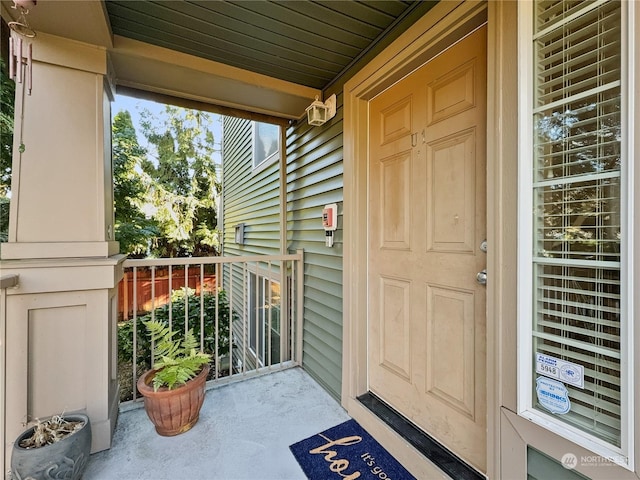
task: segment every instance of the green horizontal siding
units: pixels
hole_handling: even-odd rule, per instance
[[[229,117],[223,117],[223,225],[223,251],[225,255],[248,255],[277,253],[279,246],[279,197],[277,188],[273,189],[272,185],[278,183],[277,164],[267,168],[254,175],[252,167],[252,121]],[[247,311],[244,297],[247,293],[246,279],[242,268],[236,266],[230,276],[227,271],[223,277],[223,286],[231,295],[231,304],[242,320],[234,325],[234,343],[237,348],[233,356],[234,365],[241,361],[247,369],[255,368],[255,361],[248,350],[244,356],[242,352],[244,342],[242,324],[247,322]],[[245,245],[238,245],[235,241],[235,226],[240,223],[245,223]]]
[[[255,172],[252,167],[252,121],[229,117],[224,117],[223,122],[223,191],[224,221],[223,249],[226,255],[278,254],[280,246],[279,191],[279,164],[275,162],[263,169]],[[240,245],[235,242],[235,225],[245,223],[245,245]]]
[[[304,283],[304,308],[303,365],[333,396],[339,397],[341,389],[342,337],[342,238],[339,220],[333,249],[325,246],[325,236],[321,221],[322,210],[325,204],[338,202],[340,219],[342,196],[342,134],[341,109],[329,128],[312,128],[302,121],[287,130],[287,242],[289,251],[305,250]],[[224,255],[278,254],[280,245],[279,198],[279,173],[277,162],[256,173],[252,170],[251,121],[226,117],[223,121],[223,159]],[[239,223],[245,223],[245,245],[235,244],[235,226]],[[234,291],[242,290],[242,280],[236,275],[233,280]],[[230,288],[227,277],[225,287]]]
[[[343,280],[342,241],[343,162],[342,119],[342,96],[338,94],[338,108],[336,116],[324,127],[310,127],[304,119],[287,130],[287,230],[288,234],[287,243],[290,250],[304,249],[305,253],[305,266],[303,364],[306,370],[335,397],[339,399],[341,392],[342,362],[342,319],[343,315],[342,286]],[[334,235],[334,247],[325,247],[325,236],[321,222],[322,207],[330,203],[338,203],[338,229]]]
[[[576,471],[563,466],[560,462],[529,446],[527,448],[527,480],[544,480],[548,479],[561,480],[588,480],[588,478]]]

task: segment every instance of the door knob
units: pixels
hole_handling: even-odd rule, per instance
[[[483,270],[477,273],[476,278],[477,283],[481,284],[482,285],[486,285],[487,283],[487,273],[486,269],[483,269]]]

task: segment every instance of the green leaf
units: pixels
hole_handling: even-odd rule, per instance
[[[171,389],[178,387],[197,375],[204,365],[210,361],[212,356],[197,350],[198,344],[191,329],[182,340],[173,339],[177,332],[170,329],[168,325],[158,320],[143,321],[151,340],[155,345],[153,352],[154,356],[160,359],[152,366],[156,371],[153,380],[154,391],[164,387]]]

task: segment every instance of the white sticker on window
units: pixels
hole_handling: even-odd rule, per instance
[[[552,413],[559,414],[565,414],[570,411],[571,405],[568,395],[568,391],[563,383],[544,377],[538,377],[536,380],[536,391],[538,400],[541,405]]]
[[[540,353],[536,353],[536,373],[553,378],[580,388],[584,389],[584,368],[583,366]]]

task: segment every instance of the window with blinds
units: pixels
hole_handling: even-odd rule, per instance
[[[535,1],[533,33],[533,212],[533,317],[532,336],[535,372],[535,354],[543,354],[584,368],[583,387],[566,383],[571,410],[553,417],[620,448],[622,423],[621,324],[621,213],[621,3],[617,1]],[[532,396],[534,409],[548,413],[548,406],[540,403],[536,387],[537,372],[533,377]]]

